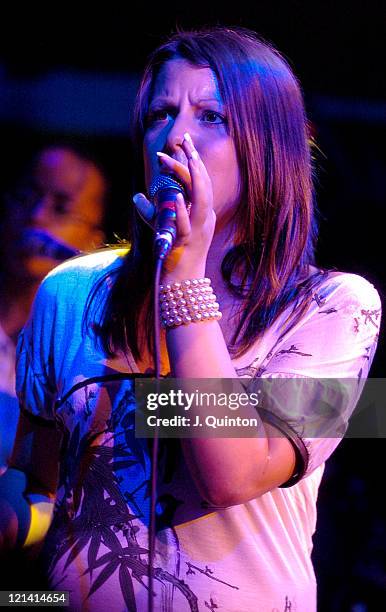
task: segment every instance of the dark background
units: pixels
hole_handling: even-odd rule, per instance
[[[47,8],[17,6],[3,11],[0,23],[0,120],[3,155],[0,189],[4,191],[33,152],[40,146],[63,138],[81,144],[95,154],[111,181],[111,199],[107,221],[108,239],[112,241],[115,233],[123,237],[131,193],[131,152],[129,138],[129,113],[138,76],[149,52],[177,26],[188,28],[208,24],[240,25],[254,29],[277,46],[290,62],[303,85],[307,108],[319,147],[317,181],[321,231],[318,258],[319,264],[361,274],[374,283],[384,298],[386,279],[383,253],[386,194],[386,90],[384,77],[386,49],[385,6],[383,2],[312,2],[291,0],[286,2],[257,2],[225,8],[221,2],[167,3],[133,3],[122,6],[111,2],[99,7],[65,3]],[[363,612],[386,609],[386,536],[383,494],[383,440],[344,440],[327,465],[325,478],[320,490],[318,534],[315,539],[314,559],[319,579],[319,609],[323,612]],[[383,377],[386,357],[382,335],[371,375]]]

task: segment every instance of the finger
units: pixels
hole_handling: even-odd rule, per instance
[[[177,237],[176,241],[175,246],[182,246],[188,243],[191,231],[191,226],[189,216],[189,212],[184,199],[183,195],[179,193],[176,198],[176,217]]]
[[[168,171],[172,171],[184,184],[186,187],[188,195],[190,194],[191,186],[191,179],[188,167],[179,161],[166,154],[162,152],[157,152],[157,156],[158,156],[162,164]]]
[[[200,206],[194,206],[192,212],[198,219],[207,214],[213,207],[213,203],[212,186],[211,181],[205,166],[201,159],[188,132],[184,134],[184,139],[182,143],[182,147],[188,160],[188,166],[192,182],[191,196],[194,203],[198,203]]]
[[[133,196],[133,201],[137,211],[143,220],[152,228],[152,221],[155,215],[155,206],[147,199],[145,195],[141,193],[138,193]]]

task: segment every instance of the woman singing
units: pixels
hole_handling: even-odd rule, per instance
[[[256,388],[267,379],[283,382],[261,411],[248,401],[238,408],[240,418],[257,421],[256,437],[187,437],[159,442],[155,549],[153,557],[153,604],[156,611],[309,612],[316,611],[316,582],[310,556],[316,520],[316,497],[326,460],[337,445],[357,400],[374,354],[380,319],[380,298],[371,284],[357,275],[319,269],[313,257],[316,233],[310,142],[299,84],[279,52],[245,29],[216,28],[176,34],[151,55],[139,89],[135,118],[139,166],[135,169],[139,192],[135,195],[128,250],[107,249],[64,263],[47,276],[39,290],[29,322],[20,336],[17,384],[22,414],[12,465],[3,478],[20,502],[2,502],[10,523],[3,536],[6,544],[32,544],[45,538],[43,551],[52,588],[69,591],[71,610],[147,610],[149,565],[149,487],[151,463],[148,440],[135,436],[135,377],[154,374],[153,231],[155,212],[150,187],[159,175],[171,175],[183,187],[176,200],[176,242],[163,267],[159,300],[161,375],[182,379],[233,379],[244,389]],[[344,393],[332,385],[327,390],[330,407],[339,413],[340,436],[322,435],[307,424],[319,422],[321,379],[356,380]],[[293,379],[317,382],[303,392],[295,409],[291,397]]]

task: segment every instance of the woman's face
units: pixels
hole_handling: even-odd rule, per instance
[[[214,200],[214,209],[218,219],[229,219],[238,203],[240,191],[240,175],[234,143],[228,133],[227,124],[227,112],[221,99],[214,74],[209,68],[197,67],[182,59],[174,59],[164,64],[155,82],[150,103],[143,148],[146,184],[148,189],[151,182],[161,171],[160,158],[156,155],[157,151],[165,152],[185,165],[187,161],[181,145],[185,132],[189,132],[212,181]]]

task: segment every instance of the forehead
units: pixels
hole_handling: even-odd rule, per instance
[[[221,101],[217,80],[212,70],[208,67],[197,66],[183,59],[174,59],[166,62],[161,68],[153,84],[152,91],[151,100],[161,97],[171,99],[185,93],[187,93],[193,101],[201,99],[214,99]]]
[[[106,188],[106,182],[99,169],[90,162],[80,158],[71,152],[64,149],[51,149],[43,152],[38,159],[34,171],[34,178],[44,194],[59,194],[67,198],[69,205],[69,211],[77,209],[87,212],[92,221],[100,222],[102,218]]]
[[[85,179],[87,170],[87,164],[69,151],[58,149],[52,149],[42,153],[37,162],[34,171],[35,178],[42,184],[60,184],[62,188],[66,188],[72,191],[79,189]]]

